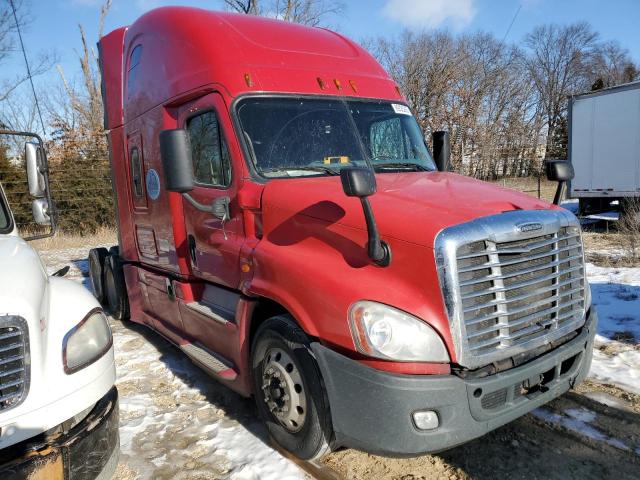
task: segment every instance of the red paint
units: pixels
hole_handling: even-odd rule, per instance
[[[394,81],[366,51],[347,39],[330,31],[245,15],[238,15],[171,6],[148,12],[127,29],[117,29],[100,41],[107,110],[106,118],[117,198],[121,253],[131,264],[125,268],[133,321],[144,323],[176,343],[197,341],[231,362],[239,377],[226,383],[246,396],[251,390],[249,355],[251,318],[259,297],[271,299],[290,312],[308,334],[372,368],[406,374],[449,374],[450,365],[390,362],[364,358],[356,353],[346,320],[351,303],[364,299],[390,304],[425,320],[440,334],[455,362],[454,346],[440,291],[433,255],[434,237],[445,227],[507,210],[554,208],[533,198],[453,174],[416,172],[377,174],[378,192],[370,199],[382,237],[393,249],[393,261],[387,269],[372,265],[366,254],[366,229],[359,200],[345,197],[338,177],[293,178],[259,183],[251,178],[231,115],[234,100],[243,94],[260,92],[345,96],[403,101]],[[232,180],[229,189],[195,188],[192,197],[208,204],[222,195],[230,197],[232,217],[224,226],[210,215],[198,212],[177,193],[166,193],[157,137],[162,129],[182,128],[193,113],[215,108],[232,163]],[[216,295],[240,293],[235,319],[224,325],[186,307],[186,303],[203,299],[206,284],[221,287]],[[130,149],[134,143],[142,152],[144,176],[152,169],[158,173],[162,187],[158,199],[132,199]],[[140,44],[143,52],[135,71],[135,85],[129,92],[127,72],[131,67],[130,53]],[[152,232],[158,254],[143,256],[151,249],[149,233],[137,245],[135,231]],[[196,240],[197,262],[190,260],[189,235]],[[167,294],[168,279],[177,295],[174,301]]]

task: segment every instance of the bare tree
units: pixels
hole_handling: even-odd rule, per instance
[[[226,7],[230,10],[240,13],[250,14],[270,17],[311,26],[318,26],[326,24],[325,20],[329,17],[339,15],[344,9],[342,2],[335,0],[230,0],[224,0]]]
[[[547,157],[554,155],[554,142],[557,132],[566,116],[567,101],[568,95],[589,89],[589,68],[596,52],[598,35],[589,24],[583,22],[565,26],[552,24],[538,27],[526,36],[524,43],[529,52],[523,59],[536,89],[541,109],[544,115],[547,129]]]
[[[624,83],[635,81],[639,76],[638,68],[632,60],[628,51],[620,46],[619,42],[610,41],[601,44],[597,47],[592,64],[592,73],[593,79],[592,90],[605,88]]]
[[[101,80],[97,52],[89,46],[84,27],[79,25],[80,38],[82,47],[78,55],[78,59],[82,76],[82,83],[80,87],[69,82],[60,66],[58,68],[67,98],[68,105],[61,108],[57,108],[52,111],[54,124],[58,130],[65,131],[67,136],[74,136],[79,144],[84,144],[85,148],[93,149],[97,148],[106,149],[103,134],[103,108],[100,84]],[[101,9],[99,23],[98,38],[102,36],[103,32],[104,20],[112,4],[112,0],[106,0]]]

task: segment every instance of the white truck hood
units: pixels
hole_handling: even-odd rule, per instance
[[[46,298],[46,294],[48,279],[45,269],[40,258],[33,248],[18,236],[10,235],[0,235],[0,315],[18,315],[24,317],[30,324],[34,319],[46,317],[39,314],[43,311],[42,303]]]

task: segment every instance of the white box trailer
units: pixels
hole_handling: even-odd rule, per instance
[[[580,211],[609,209],[612,200],[621,200],[620,205],[627,198],[640,197],[640,81],[598,91],[572,96],[569,101],[569,141],[568,154],[575,171],[575,178],[570,182],[569,197],[580,199]]]

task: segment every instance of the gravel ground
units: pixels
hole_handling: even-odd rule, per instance
[[[640,395],[620,389],[616,385],[589,380],[573,392],[479,439],[444,453],[408,459],[389,459],[351,450],[343,450],[331,454],[320,464],[312,465],[288,460],[271,448],[265,431],[257,420],[252,402],[238,396],[206,375],[196,367],[177,349],[145,327],[113,321],[121,415],[121,459],[115,479],[287,479],[316,477],[355,479],[399,479],[538,478],[543,479],[640,478]],[[50,273],[67,264],[72,266],[68,276],[88,286],[86,256],[89,248],[41,251]],[[621,339],[637,350],[638,339],[633,336]]]

